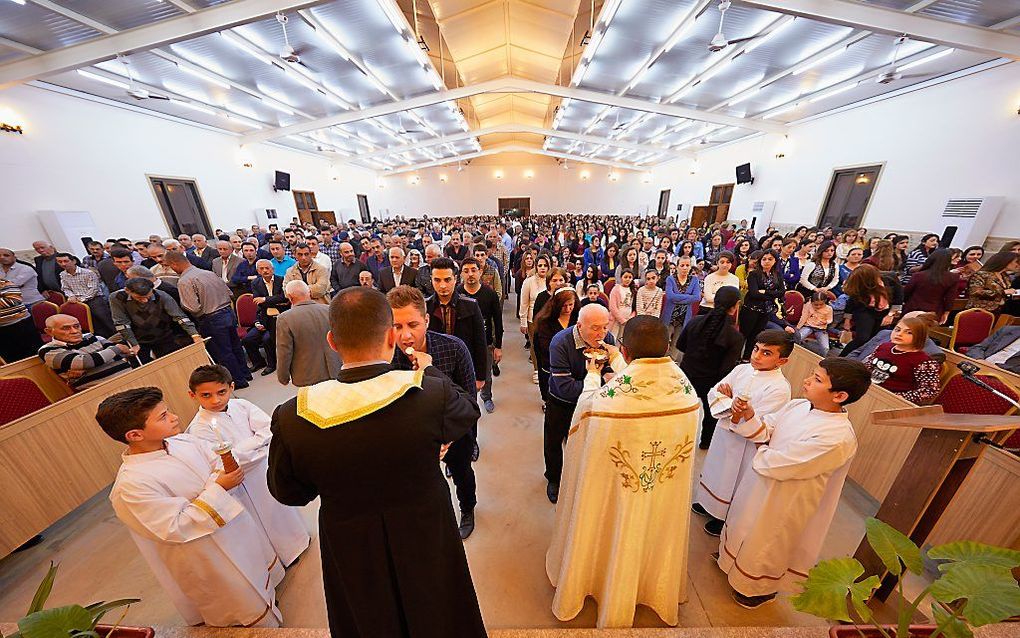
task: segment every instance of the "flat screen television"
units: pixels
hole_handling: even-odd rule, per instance
[[[753,183],[753,178],[751,174],[751,166],[749,162],[736,167],[736,181],[738,184]]]
[[[279,190],[290,191],[290,175],[291,174],[279,171],[275,171],[274,190]]]

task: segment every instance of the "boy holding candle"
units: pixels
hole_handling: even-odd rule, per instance
[[[246,474],[237,497],[260,525],[283,565],[290,566],[310,544],[310,536],[298,510],[280,503],[269,493],[267,482],[268,454],[272,434],[269,415],[247,400],[232,397],[234,386],[230,372],[222,365],[204,365],[195,369],[189,379],[189,395],[201,405],[186,432],[191,435],[209,442],[217,451],[227,447]]]
[[[146,561],[186,622],[191,625],[276,627],[283,620],[275,600],[275,587],[283,577],[283,569],[258,523],[235,495],[244,478],[243,468],[224,473],[220,459],[207,442],[181,432],[179,418],[169,410],[158,387],[145,387],[127,390],[108,397],[100,404],[95,418],[109,437],[128,446],[109,497],[117,517],[127,526]]]

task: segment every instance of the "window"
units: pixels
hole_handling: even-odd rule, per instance
[[[210,237],[213,229],[210,224],[199,194],[196,181],[170,178],[149,177],[150,183],[163,216],[172,235],[176,236],[182,233],[193,234],[200,233]]]
[[[882,169],[882,165],[863,166],[843,168],[834,170],[826,198],[816,225],[819,229],[829,226],[835,229],[859,228],[862,224],[873,193]]]

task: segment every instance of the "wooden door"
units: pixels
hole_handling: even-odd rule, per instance
[[[706,222],[710,223],[714,218],[714,206],[693,206],[691,215],[690,226],[695,228],[700,227],[706,224]]]
[[[818,228],[830,226],[838,230],[861,227],[869,203],[882,167],[877,165],[834,170],[827,196],[817,223]]]
[[[318,210],[317,204],[314,192],[310,191],[303,191],[295,190],[293,193],[299,221],[303,224],[309,222],[316,223],[315,217],[313,212]]]
[[[735,184],[731,183],[729,184],[716,185],[711,188],[710,203],[711,205],[724,204],[730,204]]]
[[[512,197],[510,198],[498,198],[498,214],[502,215],[507,214],[513,216],[526,217],[530,215],[530,197]]]

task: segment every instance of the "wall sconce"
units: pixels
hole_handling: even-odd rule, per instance
[[[697,174],[699,170],[699,162],[697,158],[693,158],[691,162],[689,171],[691,175]]]
[[[0,107],[0,132],[22,135],[25,133],[23,125],[20,121],[23,119],[14,109],[7,107]]]
[[[610,171],[608,175],[608,177],[609,181],[613,182],[617,182],[619,178],[619,174],[618,173],[614,171]]]
[[[448,179],[448,175],[444,173],[439,175],[439,181],[442,183],[447,183]]]
[[[254,161],[251,153],[247,147],[240,147],[237,152],[236,157],[239,164],[244,168],[249,169],[254,167]]]
[[[870,182],[870,178],[867,174],[862,173],[857,176],[855,180],[855,184],[860,185],[865,185]]]
[[[590,177],[590,171],[586,169],[581,171],[580,170],[579,176],[582,181],[586,181],[591,178]]]
[[[337,168],[331,164],[328,170],[328,177],[333,181],[339,181],[339,174]]]
[[[413,186],[419,185],[420,181],[420,176],[418,175],[413,175],[408,178],[408,183]]]
[[[786,156],[788,145],[788,136],[784,136],[777,146],[775,154],[776,159],[784,159]]]
[[[6,132],[20,134],[24,133],[23,129],[21,125],[14,125],[4,122],[0,124],[0,132]]]
[[[524,178],[530,180],[534,178],[534,171],[531,169],[529,169],[524,172]]]
[[[494,171],[494,178],[500,181],[503,177],[503,171],[501,170],[498,170]]]
[[[647,172],[642,174],[642,183],[649,184],[652,180],[652,174]]]

